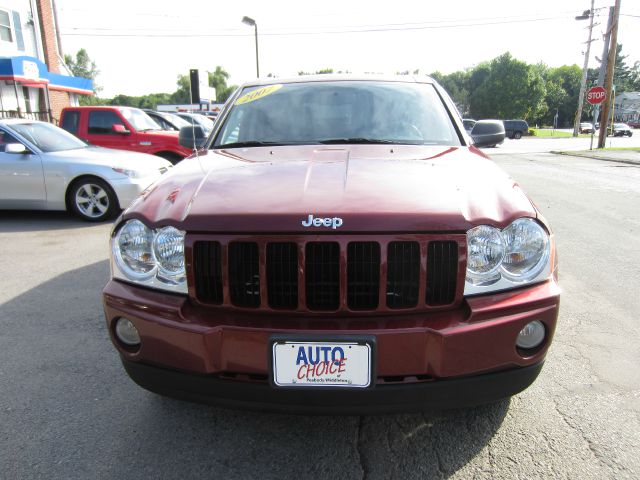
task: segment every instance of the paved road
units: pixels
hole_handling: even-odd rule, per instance
[[[108,278],[107,247],[109,225],[85,225],[59,213],[0,213],[0,479],[173,478],[447,478],[640,478],[640,344],[640,281],[637,264],[640,245],[640,167],[544,154],[520,154],[495,157],[533,196],[556,229],[560,254],[563,297],[558,332],[541,377],[528,391],[496,405],[460,411],[376,417],[313,417],[274,415],[229,411],[162,398],[141,390],[126,377],[109,342],[101,311],[100,290]]]
[[[494,148],[482,149],[489,155],[510,153],[508,154],[523,153],[539,153],[553,151],[578,150],[588,150],[590,147],[590,138],[576,138],[570,137],[554,138],[548,137],[544,138],[530,137],[524,137],[518,140],[506,139],[504,143]],[[608,137],[606,143],[607,148],[612,147],[616,148],[629,147],[640,147],[640,130],[634,130],[634,136],[630,137]],[[597,144],[598,139],[594,136],[594,149]]]

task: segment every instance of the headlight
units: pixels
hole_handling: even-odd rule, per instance
[[[152,248],[153,236],[153,232],[149,229],[141,222],[137,220],[127,222],[115,237],[114,248],[114,254],[119,265],[124,273],[132,279],[141,280],[148,278],[153,275],[156,265],[153,256]]]
[[[148,175],[149,172],[138,171],[136,170],[128,169],[117,167],[112,167],[112,170],[118,173],[120,173],[127,176],[131,178],[141,178],[147,175]]]
[[[173,227],[165,227],[157,232],[153,244],[153,250],[159,269],[159,275],[168,280],[178,283],[184,281],[185,275],[184,250],[184,233]]]
[[[505,246],[503,237],[500,230],[490,226],[482,225],[467,231],[468,258],[467,269],[467,278],[473,283],[487,283],[499,277],[498,271],[505,253]]]
[[[538,223],[531,219],[522,218],[513,222],[502,232],[507,246],[502,266],[504,274],[513,281],[527,281],[538,274],[540,270],[548,260],[547,255],[549,250],[548,246],[549,240],[545,231]]]
[[[129,220],[118,230],[112,239],[112,271],[114,277],[133,282],[142,285],[182,293],[187,293],[184,253],[184,232],[172,227],[165,227],[154,231],[148,228],[140,220]]]
[[[503,230],[486,225],[477,226],[467,232],[468,257],[465,290],[465,295],[469,295],[509,289],[527,283],[532,283],[545,280],[551,274],[550,261],[551,242],[548,233],[537,221],[531,218],[521,218],[516,220]]]

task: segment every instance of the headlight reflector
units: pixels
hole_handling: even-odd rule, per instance
[[[153,251],[161,273],[163,277],[176,281],[183,279],[185,274],[184,251],[184,233],[173,227],[166,227],[157,231],[153,244]]]
[[[115,239],[115,244],[114,253],[118,262],[125,274],[135,279],[142,279],[147,278],[152,275],[156,267],[152,252],[153,232],[141,222],[137,220],[133,220],[126,223],[118,233]]]
[[[548,251],[548,238],[546,233],[538,223],[531,219],[527,218],[521,218],[510,224],[502,233],[505,239],[506,247],[506,251],[502,265],[505,274],[513,280],[525,281],[539,273],[539,269],[544,265],[545,256]]]
[[[505,252],[504,240],[499,229],[485,225],[481,225],[467,231],[468,257],[467,270],[468,276],[474,283],[482,277],[485,282],[497,277],[491,274],[496,273],[503,259]]]

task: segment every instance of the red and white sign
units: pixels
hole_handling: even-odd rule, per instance
[[[595,86],[591,87],[587,93],[587,103],[594,105],[599,104],[606,100],[606,90],[601,86]]]

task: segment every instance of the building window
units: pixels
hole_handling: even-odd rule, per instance
[[[26,111],[27,113],[31,113],[33,112],[31,102],[31,97],[30,92],[28,87],[23,87],[23,92],[25,103]]]
[[[9,42],[13,42],[13,38],[9,12],[5,10],[0,10],[0,40]]]

